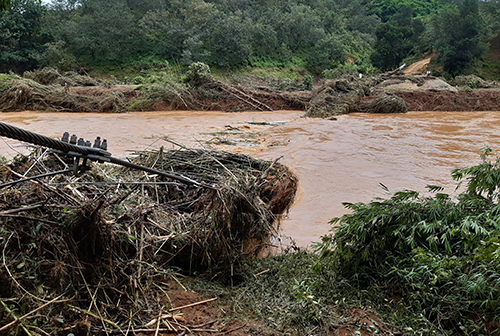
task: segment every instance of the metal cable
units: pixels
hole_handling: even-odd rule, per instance
[[[0,136],[4,136],[13,139],[34,144],[59,150],[63,152],[74,152],[79,153],[83,155],[93,154],[97,154],[96,148],[84,147],[78,146],[55,139],[54,139],[35,133],[10,125],[0,122]]]
[[[111,163],[127,167],[129,168],[141,170],[150,173],[155,174],[180,181],[187,184],[206,187],[214,189],[213,187],[204,183],[201,183],[184,176],[170,174],[162,171],[147,167],[132,163],[133,162],[126,161],[111,157],[107,158]]]
[[[0,136],[4,136],[13,139],[34,144],[37,145],[47,147],[76,156],[80,153],[85,158],[93,160],[108,162],[134,169],[136,169],[173,179],[189,185],[201,186],[211,188],[215,188],[207,184],[198,182],[187,177],[171,174],[158,170],[111,157],[110,153],[101,149],[74,145],[69,143],[54,139],[7,124],[0,122]]]

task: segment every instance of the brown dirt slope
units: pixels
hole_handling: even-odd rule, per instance
[[[406,75],[410,75],[425,74],[427,70],[428,64],[430,63],[431,59],[430,57],[414,63],[403,69],[404,74]]]

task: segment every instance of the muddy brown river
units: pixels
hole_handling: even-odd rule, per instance
[[[284,244],[294,240],[301,247],[317,240],[330,229],[329,219],[347,213],[341,202],[367,202],[376,197],[388,197],[394,192],[405,189],[412,189],[425,193],[427,184],[436,184],[446,187],[445,192],[453,193],[456,185],[450,176],[451,169],[480,163],[479,149],[489,145],[495,152],[500,150],[500,112],[411,112],[404,114],[354,114],[339,116],[336,121],[317,119],[300,118],[303,112],[291,111],[230,113],[213,112],[176,111],[172,112],[144,112],[120,114],[22,112],[18,113],[0,113],[0,121],[58,139],[66,131],[92,141],[98,135],[108,140],[108,149],[114,156],[123,158],[133,151],[175,146],[162,138],[166,137],[185,146],[215,148],[248,154],[259,158],[271,160],[281,157],[280,162],[292,168],[299,177],[300,188],[294,204],[281,224]],[[0,137],[0,155],[11,158],[18,152],[27,152],[24,143]],[[380,183],[389,188],[390,194],[380,187]]]

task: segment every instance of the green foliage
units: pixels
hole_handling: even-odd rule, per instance
[[[47,37],[42,31],[42,19],[45,9],[38,0],[12,0],[12,6],[9,10],[4,12],[0,11],[0,71],[5,72],[10,71],[14,71],[19,73],[36,68],[38,64],[37,58],[44,50],[43,44],[47,41]]]
[[[359,65],[350,63],[346,63],[335,68],[326,70],[322,72],[323,77],[329,79],[333,79],[338,78],[344,75],[349,75],[358,76],[360,73],[364,75],[368,75],[374,72],[374,68],[369,65]]]
[[[371,60],[374,66],[378,67],[384,70],[393,69],[399,66],[402,60],[410,56],[415,55],[418,51],[419,39],[424,30],[424,26],[420,20],[412,18],[412,8],[404,7],[388,21],[379,25],[376,31],[377,41],[375,45],[374,52],[371,56]]]
[[[0,73],[0,82],[3,81],[9,80],[12,79],[12,76],[10,75]]]
[[[331,35],[326,35],[323,39],[319,40],[314,46],[312,52],[309,53],[307,57],[307,65],[312,68],[326,69],[331,67],[336,64],[343,63],[346,59],[344,52],[344,48],[339,40],[335,37]]]
[[[52,67],[57,69],[61,71],[70,71],[76,69],[78,66],[75,56],[68,52],[65,46],[65,41],[58,41],[45,44],[45,50],[38,58],[41,67]]]
[[[455,180],[467,182],[466,190],[455,199],[441,192],[442,188],[429,185],[429,190],[436,193],[433,197],[422,197],[415,191],[396,192],[390,199],[376,199],[369,203],[344,203],[351,213],[331,220],[333,234],[324,236],[318,246],[324,263],[331,263],[342,276],[367,284],[388,282],[396,285],[413,311],[423,314],[430,321],[438,324],[440,328],[449,329],[450,323],[483,332],[485,326],[468,319],[471,310],[482,314],[500,314],[500,303],[498,299],[500,292],[500,245],[498,241],[500,234],[500,159],[490,163],[491,150],[484,147],[481,164],[473,167],[453,170],[452,175]],[[436,316],[446,316],[446,320],[439,320]]]
[[[433,19],[434,30],[437,50],[439,54],[439,59],[443,66],[444,70],[454,76],[463,73],[467,67],[473,65],[488,48],[481,42],[481,38],[484,31],[484,23],[479,13],[479,5],[477,0],[465,0],[457,6],[445,8],[441,13]]]
[[[307,90],[312,90],[312,82],[313,78],[311,76],[307,76],[303,78],[303,83],[302,83],[306,91]]]
[[[56,68],[64,72],[81,68],[118,68],[149,57],[186,66],[195,62],[202,62],[211,66],[233,69],[249,65],[269,67],[303,65],[315,73],[342,65],[348,57],[360,64],[372,63],[383,70],[397,67],[405,58],[437,49],[445,69],[454,75],[472,64],[485,49],[480,40],[491,40],[498,32],[500,12],[497,0],[479,3],[479,14],[469,0],[458,6],[465,8],[460,11],[453,0],[387,0],[353,1],[322,0],[318,1],[286,0],[282,1],[208,0],[167,1],[157,0],[134,1],[120,0],[55,0],[45,6],[38,0],[15,0],[12,9],[3,14],[13,15],[18,4],[27,8],[33,4],[49,11],[43,11],[42,21],[33,17],[29,19],[29,24],[4,23],[10,28],[0,30],[3,63],[2,71],[15,70],[19,72],[39,66]],[[31,30],[36,22],[40,33],[19,37],[18,33],[9,35],[12,27]],[[485,64],[489,73],[496,73],[494,65]],[[478,17],[484,18],[484,23],[477,21]],[[425,26],[425,39],[421,35]]]
[[[211,76],[210,67],[206,64],[199,62],[197,62],[190,65],[183,82],[196,86],[201,85],[205,83],[210,80]]]
[[[340,298],[344,294],[333,290],[336,286],[328,283],[327,277],[323,277],[311,267],[315,262],[318,256],[301,250],[297,250],[292,253],[274,256],[259,260],[247,260],[243,266],[244,281],[235,292],[231,294],[232,299],[237,302],[239,312],[249,313],[258,319],[264,321],[270,327],[287,331],[294,331],[304,335],[309,334],[315,329],[315,334],[324,334],[333,317],[333,312],[329,310],[328,303]]]
[[[71,21],[67,22],[63,29],[65,36],[64,40],[71,48],[78,59],[88,62],[90,60],[98,64],[107,64],[119,61],[134,54],[133,45],[134,47],[135,27],[134,16],[131,10],[127,5],[126,1],[118,0],[88,0],[82,3],[80,16],[75,17],[75,21]]]
[[[194,40],[196,37],[189,37],[190,32],[180,19],[166,9],[147,11],[139,21],[139,25],[140,29],[139,34],[149,50],[160,57],[166,59],[180,59],[186,56],[185,53],[190,53],[189,59],[192,59],[196,43]]]
[[[498,159],[494,162],[487,161],[492,153],[491,149],[489,147],[481,148],[481,157],[483,161],[480,165],[467,168],[455,169],[452,172],[452,177],[458,181],[462,181],[465,177],[467,180],[467,193],[474,196],[483,196],[488,200],[492,202],[499,202],[500,172],[500,159]]]
[[[182,94],[183,88],[178,85],[166,83],[153,83],[151,84],[145,84],[139,86],[135,89],[141,91],[141,97],[137,99],[132,102],[128,105],[129,110],[150,110],[152,105],[157,102],[162,101],[169,101],[173,105],[180,105],[185,103],[182,99]]]
[[[431,0],[427,1],[417,0],[372,0],[369,4],[370,12],[377,15],[379,17],[385,22],[389,21],[391,18],[403,8],[411,8],[415,16],[420,17],[428,16],[436,13],[448,4],[448,1],[444,0]]]
[[[10,0],[1,0],[0,3],[0,11],[5,11],[10,8],[11,4]]]
[[[311,67],[325,69],[344,60],[346,52],[356,54],[347,56],[368,58],[373,32],[378,21],[376,17],[369,14],[363,5],[357,2],[339,2],[334,0],[310,1],[288,0],[277,2],[258,1],[251,4],[240,0],[218,1],[195,0],[166,2],[158,0],[135,2],[123,0],[86,0],[76,2],[72,0],[58,0],[52,5],[46,19],[47,29],[53,37],[53,45],[62,48],[61,54],[70,53],[80,65],[95,66],[111,66],[126,63],[129,58],[141,58],[149,55],[186,65],[196,62],[203,62],[213,66],[234,68],[256,63],[280,66],[295,62],[294,58]],[[52,53],[47,59],[65,58]],[[44,65],[56,66],[57,59]],[[351,23],[351,17],[356,19]]]

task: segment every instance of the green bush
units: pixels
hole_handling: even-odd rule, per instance
[[[438,325],[441,330],[452,330],[456,332],[487,332],[485,325],[491,317],[500,315],[500,240],[500,160],[492,161],[488,160],[491,150],[485,147],[482,154],[483,162],[477,166],[453,170],[452,175],[455,180],[466,183],[466,190],[455,199],[442,192],[442,187],[428,186],[429,190],[437,193],[432,197],[421,197],[417,192],[409,190],[395,193],[390,199],[376,199],[369,203],[344,203],[351,213],[332,220],[333,233],[323,237],[322,243],[318,245],[324,263],[331,264],[340,275],[365,285],[389,283],[394,285],[411,310]],[[486,317],[479,322],[471,318],[471,311]]]
[[[197,63],[192,63],[189,67],[183,82],[196,86],[201,85],[205,83],[210,80],[211,76],[210,68],[207,64],[200,62],[195,62]]]
[[[368,75],[374,72],[374,68],[370,65],[361,65],[346,63],[335,68],[324,70],[322,74],[324,78],[329,79],[335,79],[343,76],[344,75],[351,75],[358,76],[358,74]]]

